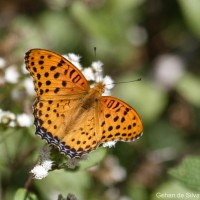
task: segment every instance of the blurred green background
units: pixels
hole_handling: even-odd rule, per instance
[[[194,0],[96,0],[6,0],[0,0],[0,145],[0,200],[22,199],[19,188],[23,188],[29,176],[29,172],[37,161],[39,149],[46,143],[34,135],[33,117],[29,127],[13,126],[8,126],[10,118],[5,122],[1,115],[2,111],[9,111],[17,115],[23,113],[31,115],[31,106],[35,97],[27,88],[26,81],[30,76],[26,74],[23,59],[25,52],[32,48],[45,48],[63,54],[72,52],[81,56],[81,64],[87,68],[95,59],[93,47],[97,47],[97,53],[96,58],[104,63],[103,67],[105,75],[110,75],[116,82],[133,80],[141,77],[143,81],[132,83],[115,85],[112,94],[128,103],[135,108],[142,118],[144,125],[144,134],[140,139],[132,143],[117,143],[116,147],[99,153],[100,159],[96,156],[89,155],[88,162],[95,158],[97,163],[94,168],[71,171],[52,171],[44,180],[34,180],[30,188],[32,199],[57,199],[59,193],[66,197],[68,193],[73,193],[78,199],[97,200],[133,200],[178,199],[178,194],[183,194],[183,199],[200,199],[200,195],[194,195],[200,193],[200,159],[199,155],[200,139],[200,30],[199,22],[200,16],[200,0]]]

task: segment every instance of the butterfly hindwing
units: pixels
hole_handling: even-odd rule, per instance
[[[71,157],[80,157],[84,154],[86,154],[96,149],[100,143],[100,139],[98,133],[95,121],[95,110],[92,108],[88,108],[90,109],[85,110],[85,112],[77,118],[74,125],[66,132],[65,137],[60,141],[64,142],[65,146],[63,152],[67,154]]]
[[[100,144],[100,139],[98,133],[96,120],[95,111],[94,107],[89,107],[86,109],[82,107],[82,99],[56,100],[42,100],[36,99],[34,106],[34,113],[36,129],[36,134],[39,135],[49,143],[57,145],[60,151],[72,158],[81,156],[88,153],[96,148]]]
[[[66,119],[68,115],[67,114],[73,113],[76,108],[79,104],[80,99],[74,100],[40,100],[37,98],[34,104],[33,109],[33,113],[35,118],[36,132],[39,135],[50,143],[56,143],[54,142],[59,140],[59,141],[65,136],[66,132],[65,133],[66,125]],[[51,142],[49,139],[50,136],[54,138]]]

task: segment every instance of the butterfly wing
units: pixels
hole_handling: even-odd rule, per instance
[[[86,154],[94,150],[98,147],[99,143],[98,131],[96,128],[96,122],[95,111],[94,107],[90,107],[90,108],[84,111],[83,112],[78,118],[77,116],[76,125],[68,130],[68,132],[62,140],[62,144],[60,146],[60,150],[71,157],[71,158],[76,157],[80,157],[84,154]]]
[[[35,119],[34,123],[36,127],[36,134],[40,135],[42,139],[44,139],[49,143],[57,145],[60,149],[71,157],[76,156],[73,151],[73,147],[71,148],[73,153],[66,148],[64,148],[62,140],[67,133],[68,135],[67,126],[69,130],[70,124],[71,116],[75,116],[74,114],[79,107],[81,102],[82,97],[84,97],[88,91],[90,87],[88,82],[79,70],[71,63],[63,57],[57,54],[47,50],[39,49],[32,49],[26,53],[25,58],[25,62],[27,70],[28,69],[34,80],[34,84],[37,95],[36,101],[33,106],[33,112]]]
[[[42,49],[33,49],[28,51],[25,55],[25,61],[26,67],[32,76],[34,80],[35,91],[40,98],[45,99],[53,99],[72,98],[72,95],[76,96],[80,94],[85,94],[90,87],[88,82],[80,71],[70,62],[66,59],[60,55],[50,51]]]
[[[64,153],[71,158],[76,157],[80,157],[84,154],[88,153],[93,150],[98,146],[99,142],[99,138],[97,138],[97,132],[95,128],[95,124],[94,109],[92,107],[87,110],[83,111],[83,113],[79,115],[81,112],[80,104],[81,106],[81,98],[76,100],[71,100],[65,101],[55,100],[49,105],[49,101],[42,101],[43,105],[41,109],[41,101],[36,100],[35,105],[34,111],[36,130],[36,134],[40,135],[42,139],[45,139],[48,143],[56,145],[60,150],[60,151]]]
[[[100,113],[99,118],[101,130],[101,138],[99,142],[104,143],[112,141],[133,141],[138,138],[142,134],[143,130],[143,125],[141,120],[139,116],[135,110],[130,106],[124,102],[119,99],[113,97],[107,96],[103,96],[101,100]]]

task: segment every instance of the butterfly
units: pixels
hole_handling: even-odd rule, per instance
[[[100,145],[111,142],[122,141],[129,142],[139,138],[143,131],[143,124],[138,114],[132,107],[121,100],[111,96],[102,96],[106,86],[101,82],[97,83],[92,89],[89,84],[89,83],[79,69],[75,67],[72,63],[62,56],[56,53],[43,49],[30,49],[25,55],[25,62],[27,70],[28,70],[33,78],[35,91],[38,94],[33,106],[34,123],[36,127],[36,134],[40,136],[50,144],[57,146],[61,152],[72,158],[79,158],[83,155],[95,150]]]

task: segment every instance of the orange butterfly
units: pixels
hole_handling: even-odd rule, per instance
[[[45,139],[48,143],[56,145],[60,151],[64,153],[71,158],[79,157],[96,149],[99,145],[114,141],[132,141],[139,137],[142,133],[143,129],[142,121],[136,111],[130,106],[121,100],[110,96],[102,96],[106,86],[101,82],[97,83],[94,88],[90,88],[89,83],[83,75],[80,70],[75,67],[72,63],[60,55],[48,50],[40,49],[32,49],[27,52],[25,56],[25,61],[26,67],[34,79],[34,84],[37,97],[33,106],[35,120],[34,123],[36,127],[36,134],[40,135],[42,139]]]

